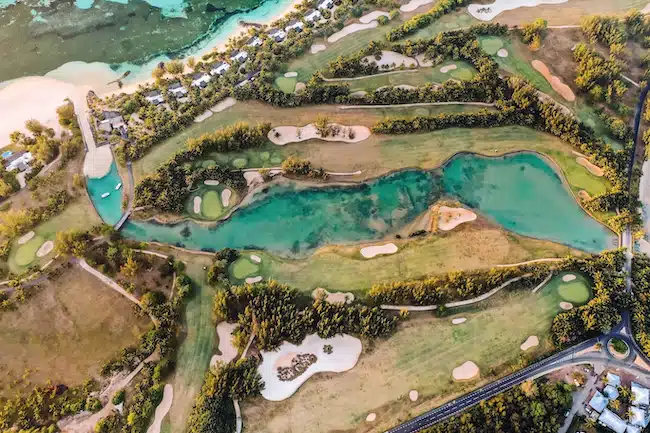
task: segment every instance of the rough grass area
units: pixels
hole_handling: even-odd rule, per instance
[[[546,291],[557,291],[558,295],[565,301],[569,302],[576,306],[585,304],[591,298],[590,283],[581,273],[567,272],[556,276],[541,290]],[[568,274],[575,275],[576,279],[569,281],[563,281],[562,277]]]
[[[319,286],[332,291],[355,291],[364,292],[374,284],[379,283],[424,277],[428,275],[444,273],[453,270],[466,270],[491,267],[497,264],[510,264],[537,258],[563,257],[570,253],[581,254],[566,247],[550,242],[521,237],[490,225],[480,219],[469,225],[462,226],[448,233],[432,235],[426,238],[402,243],[397,242],[400,249],[396,254],[378,257],[370,260],[361,258],[358,247],[329,246],[319,250],[313,255],[303,260],[284,259],[261,252],[256,252],[262,259],[259,273],[266,278],[272,278],[291,285],[308,293]]]
[[[72,229],[87,230],[101,223],[101,220],[84,193],[75,202],[71,204],[60,214],[42,223],[33,229],[37,236],[45,240],[55,240],[57,232]],[[8,259],[9,269],[15,274],[19,274],[27,270],[27,266],[33,264],[43,265],[52,258],[52,254],[40,259],[34,256],[34,260],[22,266],[17,259],[17,255],[21,249],[16,240],[13,245]],[[24,251],[19,253],[23,255]]]
[[[0,312],[0,369],[3,373],[0,379],[0,389],[3,396],[13,395],[16,390],[28,385],[45,384],[48,379],[54,384],[78,385],[91,377],[97,377],[103,364],[117,354],[123,348],[137,343],[139,337],[148,327],[150,323],[147,317],[137,317],[132,303],[80,268],[72,266],[54,280],[44,282],[24,304],[18,304],[17,310]],[[14,380],[20,381],[20,385],[10,386]]]
[[[211,257],[206,255],[180,253],[176,251],[169,251],[177,258],[187,263],[187,273],[195,283],[195,292],[187,304],[183,319],[183,328],[176,363],[175,373],[171,381],[174,391],[174,398],[170,411],[166,417],[163,426],[163,431],[176,432],[183,432],[196,397],[201,388],[212,355],[216,346],[216,332],[212,317],[212,299],[215,292],[207,283],[205,279],[205,272],[203,268],[211,264]]]
[[[449,317],[437,318],[428,313],[412,314],[411,319],[401,325],[396,334],[371,346],[364,344],[364,351],[357,366],[346,373],[321,375],[311,378],[289,399],[282,402],[270,402],[260,398],[243,404],[244,424],[249,432],[272,433],[303,431],[305,426],[310,426],[309,431],[381,432],[394,425],[454,397],[510,372],[510,366],[517,365],[521,353],[520,346],[531,334],[540,338],[540,346],[527,352],[531,356],[537,356],[550,350],[549,332],[552,319],[558,313],[560,297],[554,291],[533,294],[527,291],[503,292],[478,306],[460,311],[451,310]],[[454,382],[451,375],[453,369],[468,360],[474,361],[480,368],[481,380],[465,383]],[[421,393],[418,402],[412,403],[407,395],[411,389]],[[467,322],[461,325],[451,325],[451,317],[467,317]],[[371,425],[364,421],[369,412],[377,413],[377,421]]]

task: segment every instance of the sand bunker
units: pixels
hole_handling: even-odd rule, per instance
[[[216,113],[220,112],[235,105],[237,101],[233,98],[232,97],[228,97],[223,100],[214,106],[210,108],[210,112]],[[209,117],[208,115],[206,118]]]
[[[204,183],[205,185],[212,186],[216,186],[220,184],[221,183],[217,180],[205,180]]]
[[[381,16],[385,16],[388,17],[391,15],[387,12],[381,11],[373,11],[359,18],[359,21],[364,24],[367,24],[375,20]]]
[[[434,0],[410,0],[407,4],[403,5],[400,7],[400,11],[405,12],[411,12],[418,8],[419,7],[428,4],[433,3]]]
[[[439,209],[439,215],[438,228],[443,231],[449,231],[461,224],[473,221],[477,219],[477,215],[472,211],[462,208],[453,208],[445,206],[441,206]]]
[[[361,248],[360,253],[365,258],[372,258],[378,255],[384,255],[393,254],[398,251],[398,247],[393,243],[386,243],[388,244],[370,246]]]
[[[251,261],[253,261],[255,263],[261,263],[262,259],[258,256],[254,254],[251,254],[250,257]]]
[[[348,35],[356,32],[377,27],[379,22],[373,20],[372,22],[365,24],[356,23],[348,25],[339,31],[335,33],[328,37],[327,41],[330,43],[334,43]]]
[[[529,336],[526,341],[522,344],[521,343],[520,350],[525,351],[533,347],[535,347],[539,345],[539,340],[537,336]]]
[[[113,157],[110,146],[101,146],[99,147],[89,147],[84,160],[83,173],[90,178],[101,178],[105,176],[109,173],[113,161]]]
[[[310,52],[313,54],[317,53],[326,49],[326,46],[321,44],[313,44],[310,49]]]
[[[54,248],[54,242],[50,240],[48,240],[40,246],[41,247],[37,250],[36,255],[39,259],[51,253]]]
[[[232,191],[229,189],[224,189],[221,193],[221,198],[222,204],[224,207],[228,207],[230,203],[230,199],[232,195]]]
[[[509,54],[507,50],[508,49],[502,48],[497,51],[497,56],[503,58],[507,58]]]
[[[565,282],[569,282],[575,280],[577,278],[576,275],[571,274],[567,274],[562,277],[562,280]]]
[[[263,176],[258,172],[256,171],[248,171],[244,172],[244,178],[245,178],[247,182],[247,186],[250,187],[256,184],[259,184],[264,182]]]
[[[289,71],[291,72],[286,72],[284,75],[284,77],[288,78],[297,77],[298,75],[298,73],[294,71]]]
[[[572,102],[570,101],[575,101],[575,95],[569,86],[563,83],[560,78],[551,74],[549,69],[542,61],[536,60],[532,60],[532,66],[545,77],[546,80],[551,84],[552,88],[566,100]]]
[[[412,402],[416,402],[418,400],[419,394],[417,390],[411,390],[409,393],[409,398]]]
[[[368,92],[361,90],[360,91],[356,91],[349,94],[350,97],[355,98],[362,98],[366,96]]]
[[[467,320],[467,318],[463,317],[461,318],[456,318],[452,319],[452,324],[455,325],[461,324],[466,322]]]
[[[443,73],[447,73],[453,70],[455,70],[457,69],[457,65],[455,64],[449,64],[451,65],[447,65],[440,68],[440,72]]]
[[[583,157],[578,157],[577,159],[576,157],[576,162],[580,165],[584,167],[592,174],[596,176],[601,177],[604,175],[603,169],[602,169],[589,161],[589,160]]]
[[[414,58],[410,57],[391,51],[387,51],[381,50],[381,59],[377,60],[374,56],[367,56],[363,58],[370,63],[375,63],[381,71],[387,71],[399,68],[403,66],[409,68],[418,66],[418,61]]]
[[[573,308],[573,304],[565,301],[563,301],[559,303],[560,308],[561,308],[564,310],[570,310]]]
[[[295,93],[299,93],[301,92],[306,88],[306,84],[303,82],[297,82],[295,86],[294,91]]]
[[[158,406],[155,411],[154,421],[147,430],[147,433],[160,433],[161,427],[162,422],[164,418],[169,411],[171,407],[173,399],[173,388],[171,384],[166,384],[164,387],[162,400]]]
[[[323,288],[316,288],[312,293],[312,297],[315,299],[319,298],[319,296],[324,296],[325,301],[329,303],[344,303],[349,304],[354,300],[355,296],[350,292],[330,292]]]
[[[194,122],[199,123],[205,120],[213,115],[213,112],[209,109],[203,113],[195,117]]]
[[[279,126],[274,128],[269,131],[268,135],[268,139],[277,145],[285,145],[291,143],[305,141],[311,139],[318,139],[326,141],[335,141],[351,143],[359,142],[365,140],[370,137],[371,133],[370,129],[365,126],[353,125],[355,126],[346,126],[330,122],[329,126],[340,129],[336,135],[331,134],[326,137],[322,137],[317,129],[312,123],[300,128],[293,126]],[[351,134],[353,138],[350,138]]]
[[[201,209],[202,198],[199,196],[195,196],[193,200],[193,210],[195,214],[196,214],[200,213]]]
[[[349,370],[355,366],[361,353],[362,345],[360,339],[347,335],[338,335],[332,338],[324,339],[315,334],[307,336],[299,346],[286,342],[281,345],[278,350],[271,352],[262,351],[263,362],[259,365],[258,370],[265,384],[265,388],[261,392],[262,396],[268,400],[275,401],[280,401],[288,398],[296,392],[301,385],[313,375],[320,372],[341,372]],[[317,356],[317,361],[309,366],[302,374],[290,381],[281,381],[278,377],[277,361],[287,357],[287,354],[298,354],[296,353],[311,354]],[[324,352],[324,345],[332,345],[332,353],[328,354]]]
[[[584,190],[580,190],[578,193],[578,195],[582,200],[587,201],[591,199],[591,198],[590,194],[586,191]]]
[[[452,375],[454,380],[461,381],[471,380],[472,379],[479,375],[479,368],[473,361],[467,361],[460,366],[453,369]]]
[[[263,280],[263,277],[261,276],[258,276],[254,277],[249,277],[245,279],[245,282],[248,284],[254,284],[259,282]]]
[[[226,363],[229,363],[237,357],[238,351],[236,347],[232,343],[232,334],[239,324],[235,323],[231,324],[224,321],[219,323],[216,328],[219,340],[219,344],[218,348],[221,355],[213,355],[210,362],[211,367],[215,365],[219,361]]]
[[[468,11],[473,17],[483,21],[490,21],[502,12],[519,8],[520,7],[532,7],[543,4],[558,4],[565,3],[569,0],[497,0],[491,4],[470,4],[467,9]]]
[[[35,232],[33,231],[29,231],[29,232],[19,238],[17,242],[20,245],[22,245],[26,243],[30,240],[35,236]]]
[[[377,417],[376,413],[369,413],[366,418],[366,422],[373,422],[375,421]]]

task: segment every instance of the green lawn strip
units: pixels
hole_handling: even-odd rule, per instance
[[[590,299],[591,295],[590,283],[582,274],[574,272],[567,272],[554,276],[541,290],[542,293],[547,294],[554,292],[562,299],[559,300],[569,302],[576,306],[585,304]],[[569,281],[563,281],[564,275],[575,275],[576,279]]]
[[[599,138],[603,139],[605,142],[610,144],[615,149],[623,149],[623,144],[619,140],[615,139],[608,135],[608,131],[604,123],[600,117],[595,111],[593,107],[589,106],[586,102],[577,99],[574,110],[580,121],[591,127]]]
[[[206,256],[192,255],[189,259],[187,265],[187,273],[195,283],[195,293],[187,303],[185,310],[183,336],[180,341],[180,346],[177,353],[175,372],[171,382],[174,389],[174,399],[169,413],[167,417],[171,425],[171,431],[183,433],[196,396],[200,390],[211,358],[216,346],[215,327],[212,317],[212,301],[214,293],[214,289],[207,285],[203,268],[211,263],[211,259]]]

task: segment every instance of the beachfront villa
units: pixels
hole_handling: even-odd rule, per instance
[[[206,87],[209,82],[211,78],[210,75],[203,73],[199,72],[192,75],[192,81],[191,86],[195,87],[204,88]]]
[[[261,71],[257,70],[251,72],[247,74],[246,79],[236,84],[239,88],[240,87],[245,85],[251,82],[255,81],[255,80],[260,73],[260,72]]]
[[[631,389],[633,398],[632,399],[632,403],[634,406],[638,406],[646,408],[650,405],[650,389],[643,387],[637,383],[633,382],[631,384]]]
[[[275,42],[279,43],[285,40],[287,36],[287,34],[284,30],[276,28],[272,29],[268,32],[269,37],[274,38]]]
[[[334,4],[333,0],[322,0],[322,1],[318,3],[317,9],[332,9],[334,5]]]
[[[304,17],[306,21],[312,23],[322,18],[322,17],[321,13],[317,10],[312,9],[308,11],[307,12]]]
[[[181,98],[185,96],[188,92],[186,88],[178,81],[169,85],[168,90],[168,92],[172,94],[175,98]]]
[[[230,58],[231,61],[244,62],[248,58],[248,54],[246,51],[242,50],[236,50],[231,53]]]
[[[221,61],[213,65],[212,66],[210,70],[210,74],[214,76],[217,75],[221,75],[227,71],[230,67],[230,66],[231,65],[226,62]]]
[[[617,433],[638,433],[650,423],[650,415],[648,412],[648,408],[650,401],[650,390],[634,382],[631,383],[632,399],[631,404],[628,408],[629,419],[626,421],[613,411],[607,408],[610,402],[615,400],[619,397],[619,393],[618,389],[621,385],[621,377],[610,372],[605,380],[607,384],[602,393],[596,390],[588,403],[587,412],[590,418],[596,420],[603,426]]]
[[[262,45],[263,42],[262,39],[256,36],[253,36],[246,41],[246,45],[252,47],[256,47]]]
[[[33,160],[33,156],[30,152],[22,151],[18,151],[3,159],[3,163],[7,171],[12,171],[16,170],[22,172],[29,168],[28,164]]]
[[[164,103],[164,99],[162,94],[159,90],[156,90],[145,93],[145,99],[149,102],[155,105],[158,105]]]
[[[123,118],[119,112],[115,111],[104,111],[102,114],[103,119],[99,121],[98,129],[105,132],[109,133],[116,129],[122,130],[127,128]]]
[[[294,30],[298,32],[301,32],[304,27],[304,23],[298,20],[293,19],[289,22],[285,28],[285,30],[288,34],[291,30]]]

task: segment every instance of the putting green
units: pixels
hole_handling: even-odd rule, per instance
[[[281,156],[274,154],[273,154],[270,159],[270,162],[274,164],[278,164],[282,163],[283,159]]]
[[[474,75],[471,69],[466,67],[463,65],[459,65],[457,69],[450,71],[450,76],[457,79],[462,80],[468,80],[472,79],[473,75]]]
[[[251,261],[249,258],[241,257],[231,264],[230,268],[230,272],[231,276],[238,280],[242,280],[258,272],[259,266]]]
[[[259,156],[262,161],[268,161],[270,158],[270,153],[266,151],[262,151],[264,152],[260,152]]]
[[[243,168],[247,165],[247,161],[248,162],[246,158],[238,158],[232,161],[232,166],[239,169]]]
[[[36,258],[36,253],[40,247],[46,240],[40,236],[36,236],[30,240],[26,243],[20,246],[16,252],[15,259],[16,264],[20,266],[26,266],[32,263]]]
[[[213,190],[205,192],[202,197],[201,210],[202,216],[208,219],[215,219],[219,217],[223,214],[224,210],[219,193]]]
[[[208,168],[216,165],[216,163],[214,160],[210,160],[210,159],[208,160],[204,160],[201,165],[204,168]]]
[[[279,77],[275,79],[276,86],[281,90],[286,93],[293,93],[297,82],[297,77]]]
[[[547,288],[544,290],[556,290],[558,294],[564,301],[569,302],[575,305],[581,305],[586,303],[590,299],[591,295],[590,284],[583,275],[571,272],[566,272],[556,276],[547,284]],[[574,275],[576,278],[570,281],[563,281],[563,277],[568,275]]]
[[[496,55],[497,51],[502,48],[504,44],[502,40],[498,37],[493,36],[484,37],[480,38],[480,44],[483,49],[487,54],[492,55]]]

